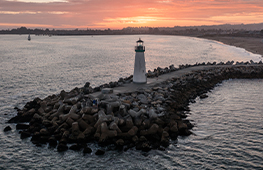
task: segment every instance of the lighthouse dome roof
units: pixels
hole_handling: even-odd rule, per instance
[[[143,42],[139,37],[139,40],[135,42],[140,43],[138,42]]]

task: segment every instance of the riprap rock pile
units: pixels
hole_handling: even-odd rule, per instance
[[[208,96],[205,94],[219,83],[224,80],[236,78],[263,78],[263,64],[254,64],[252,65],[214,66],[210,66],[206,69],[195,71],[178,78],[171,78],[149,89],[142,89],[129,93],[121,93],[117,94],[104,92],[99,95],[95,98],[84,90],[90,88],[88,83],[82,88],[76,88],[69,92],[61,91],[60,94],[48,96],[44,100],[37,98],[27,103],[22,110],[17,108],[17,116],[10,119],[8,123],[17,123],[16,128],[21,131],[21,139],[31,137],[31,141],[37,145],[49,144],[50,146],[57,147],[57,151],[64,151],[68,149],[79,150],[83,149],[83,152],[92,152],[87,144],[91,142],[95,142],[101,145],[107,145],[114,144],[117,149],[126,150],[134,147],[139,150],[148,151],[152,149],[163,149],[169,145],[171,139],[176,140],[178,135],[187,136],[193,133],[189,130],[194,126],[186,119],[186,111],[189,111],[188,104],[194,101],[196,97],[204,98]],[[97,150],[96,154],[102,153]],[[29,121],[29,124],[24,123]]]

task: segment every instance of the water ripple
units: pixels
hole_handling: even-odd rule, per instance
[[[109,147],[104,156],[97,156],[93,153],[84,155],[80,152],[69,151],[59,154],[55,148],[50,148],[46,145],[37,147],[31,143],[29,139],[21,140],[14,124],[9,124],[13,130],[7,133],[0,130],[0,169],[104,169],[160,169],[164,170],[181,169],[263,169],[263,123],[262,106],[263,96],[263,80],[230,80],[219,84],[215,89],[208,93],[209,98],[203,99],[197,98],[195,103],[190,105],[189,119],[194,121],[195,126],[193,130],[195,134],[188,137],[179,137],[177,141],[171,141],[171,145],[164,151],[152,150],[147,154],[132,149],[125,152],[112,151]],[[43,98],[51,94],[58,93],[63,89],[68,91],[76,87],[81,87],[89,80],[94,87],[112,81],[117,81],[119,77],[125,77],[131,75],[133,71],[134,51],[133,47],[138,35],[124,36],[116,36],[48,37],[37,36],[29,43],[25,43],[26,36],[1,36],[0,45],[0,129],[7,127],[6,121],[16,114],[13,108],[17,107],[21,108],[25,103],[37,97]],[[198,62],[226,61],[230,60],[239,61],[258,60],[258,56],[241,50],[212,41],[186,37],[141,35],[148,49],[145,53],[147,70],[159,67],[165,67],[170,65],[191,64]],[[94,144],[88,144],[94,152],[99,147]]]

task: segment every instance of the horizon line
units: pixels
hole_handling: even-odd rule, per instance
[[[22,28],[24,27],[28,29],[40,29],[63,30],[121,30],[127,28],[169,28],[182,27],[180,28],[189,27],[204,27],[221,26],[227,25],[232,26],[238,26],[257,25],[263,24],[263,22],[258,22],[260,23],[251,23],[243,24],[245,23],[235,24],[229,24],[229,23],[214,25],[216,24],[210,25],[200,25],[182,26],[176,25],[172,27],[166,26],[155,27],[149,26],[129,26],[121,28],[113,29],[115,28],[91,28],[87,27],[86,29],[82,28],[78,28],[78,27],[73,28],[51,27],[45,27],[37,26],[33,28],[27,26],[31,25],[32,24],[26,24],[20,26],[14,26],[11,28],[3,28],[0,30],[4,30],[15,29]],[[263,27],[262,28],[263,30]]]

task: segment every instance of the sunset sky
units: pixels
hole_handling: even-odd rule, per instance
[[[17,28],[23,26],[30,28],[53,28],[57,29],[61,28],[66,29],[109,29],[121,29],[125,27],[138,27],[142,26],[157,27],[190,26],[229,24],[240,24],[259,23],[263,22],[263,0],[0,0],[0,29]]]

